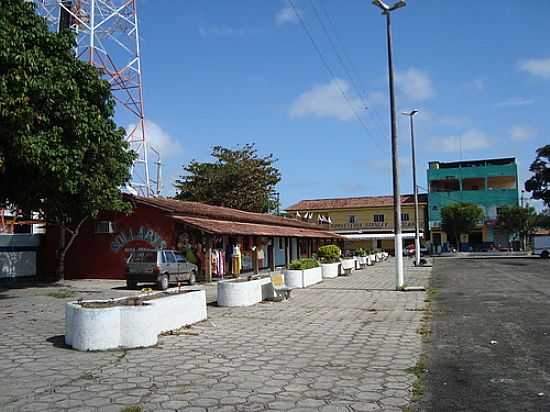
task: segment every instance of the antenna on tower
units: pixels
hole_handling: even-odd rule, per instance
[[[81,59],[98,68],[103,77],[110,83],[113,96],[117,103],[117,115],[121,121],[128,125],[126,138],[131,149],[138,155],[131,168],[131,180],[129,184],[129,190],[146,197],[159,195],[161,190],[160,153],[148,144],[143,99],[140,46],[138,23],[137,0],[33,0],[38,14],[44,17],[52,31],[73,30],[77,35],[76,56]],[[151,177],[149,162],[150,151],[156,155],[156,179]]]

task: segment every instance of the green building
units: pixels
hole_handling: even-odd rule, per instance
[[[448,247],[447,234],[441,230],[441,208],[452,203],[461,202],[473,203],[481,207],[485,213],[485,217],[476,230],[461,239],[463,245],[461,250],[477,250],[487,248],[491,246],[508,246],[509,238],[507,233],[500,231],[496,228],[496,220],[501,206],[518,204],[518,179],[517,166],[515,158],[502,158],[470,161],[448,162],[430,161],[427,173],[429,191],[428,198],[428,218],[432,244],[435,250],[444,250]]]

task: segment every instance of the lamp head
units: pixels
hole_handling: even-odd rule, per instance
[[[390,10],[390,7],[381,0],[373,0],[372,3],[374,5],[380,8],[384,11],[386,12]]]
[[[413,116],[419,112],[419,111],[415,109],[410,112],[402,112],[402,115],[409,116]]]

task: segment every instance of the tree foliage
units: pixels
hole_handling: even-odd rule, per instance
[[[501,208],[497,220],[497,225],[500,229],[504,230],[513,235],[515,239],[523,238],[532,232],[537,223],[538,216],[534,208],[530,207],[522,207],[516,205],[512,206],[505,206]]]
[[[529,192],[531,192],[534,199],[543,200],[546,205],[550,207],[550,144],[537,149],[537,157],[530,166],[530,170],[533,174],[533,176],[525,182],[525,189]]]
[[[128,210],[129,205],[123,201],[119,188],[129,179],[129,168],[135,154],[129,151],[124,138],[125,132],[113,122],[114,103],[108,82],[101,80],[98,70],[74,57],[75,36],[68,30],[58,34],[48,31],[45,21],[35,14],[32,2],[15,0],[0,2],[0,204],[9,202],[26,211],[39,211],[47,222],[60,226],[63,240],[66,230],[71,235],[68,243],[60,245],[57,274],[62,275],[64,257],[83,221],[103,210],[121,211]]]
[[[456,203],[443,207],[441,210],[441,215],[442,221],[441,225],[443,229],[451,239],[454,239],[456,247],[460,247],[460,236],[463,234],[467,234],[476,228],[476,226],[480,223],[484,216],[483,210],[478,205],[467,203]]]
[[[279,170],[274,166],[275,160],[272,154],[260,157],[254,144],[247,144],[240,148],[232,149],[216,146],[212,148],[211,156],[216,160],[212,162],[199,162],[195,160],[184,166],[185,173],[176,182],[175,186],[177,190],[176,198],[182,200],[202,202],[213,205],[222,206],[253,212],[267,212],[273,209],[272,193],[281,176]]]

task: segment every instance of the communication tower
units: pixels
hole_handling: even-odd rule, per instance
[[[46,19],[51,30],[58,31],[64,29],[73,30],[77,36],[75,51],[77,57],[98,68],[103,77],[110,83],[113,96],[117,103],[117,118],[129,126],[127,130],[127,138],[131,150],[135,151],[138,156],[131,169],[132,178],[126,191],[144,196],[152,196],[159,195],[161,190],[161,169],[160,153],[148,144],[144,111],[141,66],[140,43],[138,24],[137,0],[34,0],[37,13]],[[155,157],[156,172],[155,177],[150,176],[153,168],[150,167],[151,155]]]

